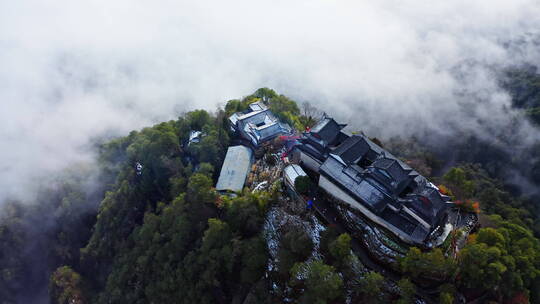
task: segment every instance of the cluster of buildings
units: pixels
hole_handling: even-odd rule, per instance
[[[343,130],[346,125],[337,123],[334,119],[324,116],[314,127],[295,138],[295,142],[289,155],[297,164],[284,168],[284,179],[293,185],[295,176],[305,175],[304,168],[319,175],[318,187],[339,201],[358,211],[366,218],[384,228],[408,244],[423,245],[432,233],[445,225],[447,220],[447,210],[452,203],[449,197],[440,193],[438,188],[417,172],[363,135],[348,134]],[[244,145],[233,146],[229,148],[219,178],[216,189],[222,193],[241,192],[253,161],[253,151],[263,143],[280,135],[291,134],[292,130],[290,126],[280,121],[262,102],[251,103],[247,111],[233,114],[229,119],[230,127],[243,141]]]
[[[277,136],[291,133],[292,129],[289,125],[280,121],[268,108],[262,101],[250,103],[248,110],[247,111],[235,113],[229,117],[229,124],[232,131],[238,134],[241,138],[245,140],[249,146],[256,149],[264,142],[273,139]]]
[[[234,113],[228,119],[230,128],[242,141],[243,145],[229,147],[220,174],[216,187],[216,190],[222,193],[232,193],[241,191],[248,175],[253,161],[253,150],[258,148],[262,144],[275,138],[281,135],[289,134],[293,131],[289,125],[280,121],[268,108],[261,100],[250,104],[246,111]]]
[[[406,243],[416,245],[423,245],[431,234],[446,224],[447,210],[451,206],[450,197],[440,193],[438,188],[417,172],[363,135],[351,135],[343,131],[344,125],[329,117],[324,117],[308,132],[304,132],[294,150],[293,155],[303,166],[319,174],[319,187],[338,200],[348,205],[376,224],[385,228]]]

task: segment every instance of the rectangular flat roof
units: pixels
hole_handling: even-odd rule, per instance
[[[291,164],[284,168],[283,170],[286,176],[288,176],[293,184],[294,182],[298,176],[305,176],[307,175],[304,171],[299,165],[295,164]]]
[[[246,179],[251,168],[252,160],[252,153],[251,149],[245,146],[240,145],[229,147],[222,167],[218,181],[216,185],[216,190],[221,191],[230,191],[237,192],[242,190]]]

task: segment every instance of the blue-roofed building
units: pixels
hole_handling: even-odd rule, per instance
[[[250,143],[255,149],[263,142],[271,140],[278,136],[291,134],[292,130],[289,125],[280,121],[268,108],[262,101],[261,101],[250,104],[247,111],[235,113],[229,117],[229,121],[232,131],[236,132],[243,138],[250,142]]]
[[[253,160],[253,153],[251,149],[245,146],[240,145],[229,147],[222,167],[218,181],[216,185],[216,190],[222,193],[242,191],[247,177],[250,171]]]

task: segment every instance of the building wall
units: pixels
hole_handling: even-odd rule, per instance
[[[345,192],[335,185],[329,180],[325,176],[321,175],[319,178],[319,187],[325,190],[328,194],[358,210],[372,221],[381,226],[389,230],[399,237],[403,241],[410,244],[418,244],[407,235],[372,212]]]
[[[370,217],[375,215],[373,213],[359,203],[353,198],[336,186],[329,180],[324,176],[320,174],[319,181],[319,187],[323,188],[325,191],[341,201],[348,204],[352,207],[360,210],[367,215],[369,214]]]
[[[429,231],[431,229],[431,225],[430,225],[416,214],[408,208],[407,207],[403,207],[403,210],[407,213],[414,218]]]
[[[315,160],[310,156],[303,152],[300,152],[300,159],[303,164],[309,169],[315,172],[319,172],[319,168],[321,164]]]
[[[296,190],[294,186],[294,184],[289,177],[284,175],[283,179],[284,179],[285,186],[290,197],[294,199],[298,199],[300,195],[296,192]]]

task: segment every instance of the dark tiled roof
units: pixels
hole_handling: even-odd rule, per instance
[[[382,218],[394,226],[398,228],[407,234],[412,234],[415,229],[418,225],[417,223],[413,222],[406,217],[389,209],[385,209],[380,215],[381,217]]]
[[[324,141],[327,144],[332,144],[338,136],[340,132],[346,125],[341,125],[337,123],[333,118],[325,117],[321,120],[312,128],[310,133],[317,138]]]
[[[406,234],[412,239],[420,243],[424,241],[429,233],[440,221],[449,205],[445,202],[450,198],[442,196],[436,188],[423,177],[406,164],[373,142],[363,135],[355,135],[349,136],[332,150],[328,148],[328,142],[335,141],[336,134],[344,134],[337,123],[331,118],[326,117],[314,127],[310,133],[306,133],[303,138],[303,145],[299,148],[305,151],[319,151],[318,155],[326,158],[320,168],[319,172],[360,203],[372,210],[375,214]]]
[[[354,135],[349,137],[334,150],[332,154],[338,155],[343,160],[347,163],[357,163],[360,159],[366,155],[370,149],[370,145],[360,136]]]
[[[299,148],[306,153],[317,159],[321,162],[325,160],[327,156],[327,152],[323,149],[318,148],[308,143],[303,143]]]
[[[409,207],[415,211],[419,216],[431,225],[435,224],[440,220],[448,206],[445,199],[446,199],[438,190],[429,186],[425,186],[421,189],[417,189],[417,194],[411,195],[413,198],[409,204]]]
[[[339,186],[350,195],[363,201],[371,209],[376,212],[383,210],[386,205],[386,199],[389,195],[384,192],[384,187],[373,180],[364,179],[360,176],[362,172],[359,172],[350,167],[345,167],[337,160],[331,156],[321,165],[320,172]]]
[[[243,112],[235,113],[229,117],[229,121],[240,134],[243,137],[251,142],[254,146],[258,146],[262,142],[283,134],[291,134],[291,127],[285,123],[280,122],[276,117],[262,102],[256,102],[249,105],[249,109]]]
[[[405,169],[400,165],[396,159],[384,158],[380,158],[373,163],[373,167],[383,170],[387,173],[391,180],[397,184],[398,184],[411,178],[407,175],[409,175],[410,169]]]

